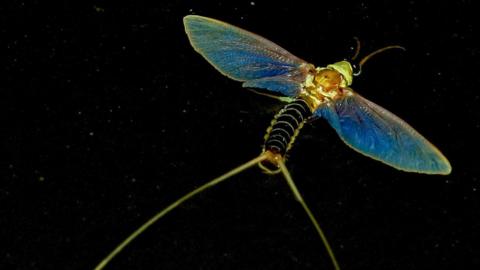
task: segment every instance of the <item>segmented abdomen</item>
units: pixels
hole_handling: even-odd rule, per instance
[[[305,122],[312,114],[306,102],[301,99],[297,99],[286,105],[273,119],[270,126],[267,130],[267,134],[265,136],[265,142],[263,150],[272,152],[284,156],[291,147],[299,131]]]

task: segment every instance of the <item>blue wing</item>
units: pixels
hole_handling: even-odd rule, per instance
[[[338,99],[331,103],[323,106],[316,111],[314,115],[326,118],[327,120],[346,144],[361,153],[375,159],[401,170],[413,172],[432,174],[449,174],[451,171],[451,167],[448,161],[439,150],[401,119],[379,106],[355,93],[346,90],[347,95]]]
[[[250,32],[217,20],[205,17],[193,15],[189,15],[184,18],[185,30],[194,49],[219,71],[223,74],[233,79],[244,82],[243,87],[250,87],[265,88],[289,96],[296,96],[309,71],[313,69],[313,65],[309,64],[280,47],[264,38]]]

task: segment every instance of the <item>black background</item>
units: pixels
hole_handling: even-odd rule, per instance
[[[392,50],[374,58],[365,65],[362,76],[354,78],[353,88],[364,96],[393,112],[408,122],[442,150],[452,163],[453,171],[450,176],[432,176],[401,172],[358,154],[345,146],[325,121],[316,121],[303,128],[287,163],[300,190],[324,229],[340,264],[345,269],[473,269],[480,266],[478,239],[480,228],[478,134],[480,127],[479,56],[477,15],[471,1],[434,1],[348,2],[328,1],[312,2],[292,1],[288,4],[275,4],[258,1],[173,2],[157,1],[154,7],[134,0],[122,5],[111,6],[102,2],[79,5],[68,3],[46,6],[36,2],[2,3],[0,20],[1,72],[0,107],[5,118],[1,126],[0,237],[0,269],[91,269],[116,245],[157,211],[193,188],[259,154],[265,130],[274,114],[282,106],[278,102],[243,89],[239,83],[222,76],[191,48],[183,29],[182,18],[188,14],[198,14],[226,21],[266,37],[298,56],[320,66],[351,57],[355,36],[362,40],[362,55],[387,45],[398,44],[407,48],[406,52]],[[331,269],[331,264],[317,235],[280,176],[266,176],[255,167],[196,197],[165,217],[116,257],[108,269]]]

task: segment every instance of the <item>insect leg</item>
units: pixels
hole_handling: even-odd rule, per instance
[[[248,90],[256,94],[257,94],[271,98],[276,99],[282,102],[289,103],[295,100],[294,98],[283,96],[279,96],[272,94],[262,92],[255,90],[251,88],[245,88]]]
[[[119,253],[132,241],[136,238],[157,221],[165,215],[174,209],[187,200],[209,188],[214,186],[219,183],[261,162],[267,158],[267,154],[263,153],[255,158],[239,166],[216,178],[206,183],[183,196],[165,208],[160,211],[141,226],[136,230],[122,242],[101,261],[95,268],[95,270],[101,270]]]
[[[340,269],[339,265],[331,248],[324,233],[315,217],[313,215],[297,188],[286,166],[282,159],[277,159],[277,163],[283,175],[294,195],[297,201],[299,201],[303,208],[307,214],[310,220],[313,224],[319,235],[321,239],[336,270]]]

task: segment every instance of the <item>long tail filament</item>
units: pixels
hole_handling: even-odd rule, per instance
[[[147,229],[161,218],[184,202],[207,189],[216,185],[247,169],[260,163],[265,160],[272,158],[272,153],[267,151],[261,154],[257,157],[239,166],[216,178],[206,183],[183,196],[159,212],[142,225],[123,241],[102,260],[95,268],[95,270],[101,270],[105,268],[109,262],[129,244]],[[316,229],[323,243],[336,270],[340,269],[332,250],[319,224],[311,212],[298,190],[292,178],[281,157],[279,156],[274,158],[297,201],[299,201],[311,221]]]

